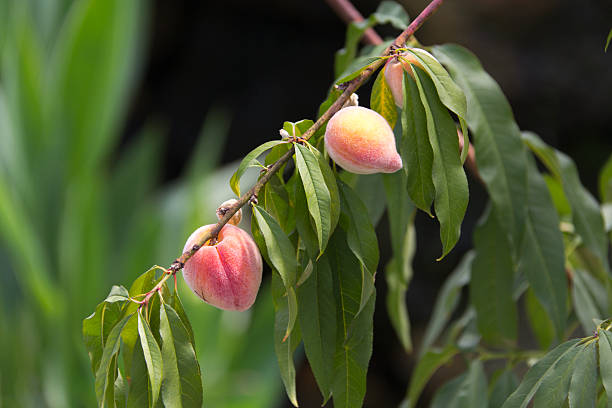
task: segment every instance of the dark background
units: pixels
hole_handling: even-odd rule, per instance
[[[344,43],[345,26],[324,1],[177,1],[157,0],[151,17],[148,55],[124,133],[124,142],[152,119],[168,130],[165,151],[164,179],[169,182],[180,174],[183,158],[196,141],[206,113],[213,107],[222,107],[231,112],[232,122],[222,159],[225,164],[240,159],[258,144],[279,137],[277,132],[285,120],[315,119],[316,112],[333,78],[333,55]],[[549,143],[570,155],[577,163],[582,181],[592,193],[596,193],[597,174],[612,150],[612,50],[606,55],[603,50],[606,36],[612,25],[612,4],[609,0],[591,1],[531,0],[458,0],[445,2],[437,13],[416,35],[423,44],[455,42],[466,46],[478,55],[487,71],[497,80],[512,105],[520,129],[535,131]],[[421,213],[416,218],[418,246],[414,266],[415,274],[407,298],[416,346],[430,312],[439,286],[471,244],[471,232],[485,204],[486,197],[480,185],[470,179],[471,198],[460,243],[443,262],[434,261],[440,252],[437,224]],[[366,406],[375,407],[395,406],[403,398],[413,362],[403,351],[386,317],[384,279],[379,278],[373,357],[370,365]],[[302,407],[317,407],[321,401],[309,368],[302,364],[298,371],[298,393]],[[385,219],[378,228],[381,238],[381,266],[388,260],[387,224]],[[415,17],[428,3],[422,0],[401,1],[411,17]],[[378,0],[354,0],[355,5],[366,17],[376,9]],[[384,36],[397,35],[389,26],[377,30]],[[361,102],[366,105],[369,91],[363,90]],[[452,375],[452,366],[445,374]]]

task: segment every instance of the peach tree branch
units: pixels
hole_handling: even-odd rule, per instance
[[[193,247],[186,251],[170,265],[167,273],[151,292],[158,290],[169,277],[179,271],[190,258],[207,242],[217,236],[223,227],[238,210],[255,198],[260,190],[285,163],[289,161],[295,152],[295,148],[293,147],[270,166],[250,190],[243,194],[234,205],[230,207],[225,214],[208,233],[203,235]],[[344,104],[357,89],[379,68],[383,65],[385,59],[379,59],[373,63],[352,80],[343,84],[344,91],[339,97],[302,136],[303,140],[308,140],[337,112],[341,109]],[[379,57],[383,58],[391,55],[394,50],[403,46],[407,41],[440,6],[444,0],[432,0],[428,5]]]

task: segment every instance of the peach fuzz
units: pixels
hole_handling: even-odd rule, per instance
[[[262,258],[255,242],[247,232],[233,225],[227,224],[221,229],[215,245],[205,244],[185,263],[183,270],[183,276],[187,284],[193,291],[197,295],[206,302],[220,309],[243,311],[251,307],[255,300],[262,279]],[[190,250],[204,234],[208,233],[215,225],[211,224],[199,228],[191,234],[184,247],[183,252]]]
[[[418,66],[419,68],[423,68],[421,63],[413,53],[409,52],[405,52],[400,55],[400,58],[396,57],[388,60],[385,66],[385,79],[392,93],[395,103],[399,108],[403,107],[403,71],[407,72],[410,76],[414,78],[414,75],[410,65]]]
[[[402,160],[397,152],[395,139],[393,131],[385,119],[378,113],[370,109],[358,106],[342,108],[328,122],[324,138],[326,150],[331,158],[340,166],[350,172],[358,174],[392,173],[402,168]]]

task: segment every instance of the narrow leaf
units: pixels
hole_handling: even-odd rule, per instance
[[[102,407],[105,405],[105,398],[107,387],[114,387],[113,383],[109,384],[108,379],[108,373],[114,356],[118,353],[121,341],[121,332],[126,324],[133,315],[127,315],[116,324],[111,331],[105,345],[100,361],[99,367],[96,373],[95,384],[96,394],[99,406]]]
[[[489,408],[500,408],[508,397],[518,386],[519,382],[514,372],[510,369],[504,369],[499,376],[493,375],[494,378],[496,378],[489,396]]]
[[[457,45],[448,44],[434,47],[434,54],[448,69],[453,78],[465,93],[467,100],[467,122],[474,135],[474,144],[479,173],[485,183],[494,206],[498,209],[496,213],[503,228],[510,237],[511,244],[516,248],[520,240],[521,227],[525,216],[525,206],[527,191],[526,163],[523,149],[521,145],[519,128],[515,121],[509,104],[499,86],[490,75],[485,72],[477,58],[469,51]]]
[[[256,159],[266,151],[280,144],[288,142],[281,140],[272,140],[274,141],[269,141],[261,145],[254,149],[244,157],[235,173],[232,176],[230,180],[230,186],[235,194],[239,197],[241,195],[240,186],[240,180],[245,171],[250,167],[257,166],[260,162]]]
[[[201,408],[203,393],[200,369],[188,330],[184,325],[176,311],[167,304],[162,304],[160,311],[160,332],[162,340],[162,345],[161,349],[163,366],[164,368],[161,388],[162,400],[166,407],[188,407]]]
[[[552,371],[555,364],[565,356],[573,353],[576,345],[581,339],[573,339],[558,346],[548,353],[533,366],[529,370],[525,375],[520,385],[503,404],[502,408],[511,408],[518,407],[523,408],[527,407],[529,403],[541,385],[543,380],[547,374]]]
[[[598,379],[597,368],[597,352],[596,343],[593,341],[583,346],[577,358],[573,372],[569,389],[569,404],[570,408],[595,407],[595,403],[597,394]]]
[[[140,311],[138,313],[138,331],[140,339],[140,342],[147,368],[148,375],[151,386],[151,405],[155,406],[158,400],[160,392],[163,372],[163,365],[161,352],[148,324]]]
[[[331,197],[323,175],[321,171],[317,157],[307,148],[296,143],[295,148],[296,166],[299,172],[305,191],[309,211],[315,223],[319,246],[320,254],[325,249],[331,233]]]
[[[432,177],[433,153],[427,129],[427,117],[419,96],[418,86],[411,76],[404,73],[404,107],[401,114],[402,137],[399,146],[407,178],[407,188],[409,196],[418,208],[431,215],[431,208],[435,195],[435,190]]]
[[[604,313],[599,308],[594,298],[585,281],[586,276],[589,276],[583,270],[578,269],[573,271],[573,280],[572,291],[573,303],[576,314],[585,332],[588,333],[592,332],[596,326],[593,319],[601,319],[605,317]]]
[[[467,181],[459,156],[458,142],[455,125],[446,108],[440,101],[430,78],[421,70],[412,66],[422,103],[426,112],[428,133],[433,152],[433,182],[436,190],[434,206],[437,217],[440,223],[440,235],[443,247],[442,254],[438,260],[442,259],[454,246],[459,238],[461,225],[467,206],[469,195]]]
[[[305,352],[320,390],[325,403],[331,395],[331,387],[333,379],[334,355],[336,340],[336,306],[334,300],[333,275],[327,256],[323,255],[315,264],[311,276],[298,289],[299,318],[304,344]]]
[[[403,407],[411,408],[415,406],[422,391],[425,385],[438,368],[447,363],[459,352],[454,345],[450,344],[441,350],[430,350],[421,358],[413,372],[407,394],[401,405]]]
[[[603,386],[606,392],[609,408],[612,404],[612,335],[609,331],[600,329],[598,332],[599,342],[598,340],[599,362],[599,370]]]
[[[476,255],[473,261],[470,285],[470,299],[476,310],[478,328],[485,341],[497,344],[505,340],[516,340],[518,320],[515,302],[513,298],[511,289],[514,282],[514,267],[510,252],[508,250],[509,244],[494,212],[488,210],[481,223],[474,232],[474,243]]]
[[[577,345],[564,354],[563,357],[554,363],[541,378],[540,385],[534,397],[534,406],[540,406],[561,407],[567,398],[570,386],[570,380],[574,371],[580,355],[581,346]]]

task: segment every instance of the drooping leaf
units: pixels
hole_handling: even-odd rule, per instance
[[[466,379],[467,373],[463,373],[449,381],[437,390],[431,403],[430,408],[455,408],[458,406],[459,400],[458,396],[461,391]],[[400,408],[404,408],[403,404]]]
[[[585,247],[595,255],[603,268],[607,271],[609,269],[607,261],[607,242],[602,215],[597,202],[581,183],[575,163],[566,155],[548,146],[536,135],[530,132],[523,132],[522,136],[524,142],[542,161],[556,178],[562,183],[563,190],[572,210],[572,219],[577,233],[582,239]]]
[[[148,375],[151,386],[151,405],[155,406],[158,400],[160,392],[163,372],[163,362],[160,349],[150,328],[146,320],[140,311],[138,313],[138,332],[143,353],[147,368]]]
[[[527,407],[534,395],[538,390],[547,374],[551,372],[557,363],[567,355],[570,355],[576,351],[575,348],[580,339],[573,339],[558,346],[543,357],[533,366],[529,370],[525,375],[519,386],[508,398],[501,408],[511,408],[518,407],[523,408]]]
[[[407,394],[401,405],[401,407],[411,408],[415,406],[422,391],[425,385],[438,368],[447,363],[459,352],[454,345],[450,344],[441,350],[428,350],[419,361],[413,372]]]
[[[567,282],[564,263],[565,259],[563,238],[559,228],[559,220],[545,183],[532,160],[529,160],[528,175],[527,210],[524,220],[524,231],[520,253],[519,272],[525,274],[538,300],[546,310],[555,328],[558,339],[562,338],[565,328],[566,316]]]
[[[362,291],[362,280],[359,272],[360,266],[357,258],[353,257],[346,242],[346,236],[338,228],[330,241],[330,246],[326,252],[329,258],[331,268],[334,273],[335,298],[337,315],[336,319],[337,327],[332,393],[334,401],[334,407],[348,407],[361,406],[365,393],[367,369],[372,350],[373,332],[373,317],[375,298],[375,291],[370,297],[365,307],[359,312],[360,306],[359,301]]]
[[[324,179],[325,183],[330,195],[330,237],[337,225],[340,217],[341,208],[339,187],[334,173],[329,165],[328,160],[316,149],[309,146],[310,150],[318,160],[319,166]]]
[[[299,318],[306,355],[322,395],[325,403],[331,395],[331,388],[333,380],[334,360],[334,353],[336,342],[336,306],[334,300],[333,274],[326,255],[322,255],[313,267],[311,275],[298,289]]]
[[[122,286],[113,285],[109,294],[105,300],[104,301],[108,303],[119,302],[129,301],[129,294],[126,288]]]
[[[573,372],[569,389],[569,406],[578,408],[587,407],[595,407],[597,393],[596,392],[598,384],[597,363],[597,344],[593,341],[583,346],[578,354]]]
[[[373,85],[370,100],[370,108],[377,112],[386,119],[392,129],[394,128],[397,120],[397,109],[390,89],[385,79],[384,69],[379,72],[379,73]]]
[[[518,386],[519,382],[514,372],[510,369],[505,369],[498,375],[492,375],[495,379],[490,392],[489,399],[489,408],[500,408],[508,397]]]
[[[126,324],[133,315],[127,315],[120,320],[112,329],[104,346],[104,349],[101,357],[99,366],[96,372],[95,384],[96,394],[98,401],[98,405],[102,408],[105,404],[106,391],[108,387],[114,387],[114,377],[109,385],[109,378],[108,373],[111,367],[111,364],[119,349],[121,341],[121,332]]]
[[[490,75],[485,72],[477,58],[469,51],[457,45],[447,44],[434,47],[433,53],[439,61],[445,65],[453,78],[465,93],[467,100],[467,122],[474,135],[473,139],[479,173],[485,183],[494,206],[498,209],[496,213],[503,228],[510,237],[510,241],[514,248],[518,245],[525,212],[527,185],[525,154],[521,145],[519,128],[515,121],[509,104],[499,86]]]
[[[592,332],[596,326],[593,319],[601,319],[605,317],[604,311],[600,310],[596,301],[585,280],[588,279],[588,274],[579,269],[573,270],[573,276],[572,295],[574,308],[577,316],[585,332],[588,333]]]
[[[411,76],[404,73],[404,103],[401,115],[402,138],[399,146],[407,178],[407,188],[409,196],[418,208],[431,215],[431,208],[435,195],[435,190],[432,177],[433,153],[427,129],[427,117],[419,96],[418,86]]]
[[[409,317],[405,297],[413,273],[412,262],[416,246],[415,234],[413,222],[414,216],[414,206],[408,197],[405,190],[406,180],[405,174],[401,172],[383,175],[383,180],[388,203],[388,212],[393,253],[393,257],[386,267],[385,273],[388,286],[388,291],[386,303],[388,313],[393,326],[405,350],[410,353],[412,347]]]
[[[473,251],[469,251],[464,257],[460,263],[443,284],[436,299],[431,317],[426,329],[420,349],[420,355],[427,351],[442,332],[445,326],[458,304],[462,288],[469,283],[471,274],[472,263],[475,255]]]
[[[606,330],[601,329],[597,331],[599,339],[598,343],[599,359],[599,371],[604,389],[606,393],[608,402],[612,402],[612,333]]]
[[[527,316],[532,330],[539,343],[541,349],[548,349],[555,339],[555,328],[547,313],[535,295],[533,289],[531,288],[527,290],[525,298],[525,307]]]
[[[253,206],[253,215],[257,221],[257,224],[265,239],[266,251],[269,257],[273,267],[277,270],[283,281],[285,287],[295,286],[297,274],[297,264],[295,255],[296,251],[293,245],[276,220],[260,206]]]
[[[483,217],[483,220],[474,233],[474,243],[476,255],[473,261],[470,284],[470,300],[476,310],[478,328],[485,341],[497,344],[508,340],[512,341],[516,339],[518,320],[516,306],[511,290],[514,280],[514,267],[509,248],[509,243],[499,223],[494,209],[489,209]]]
[[[581,346],[579,345],[572,348],[550,367],[540,380],[540,385],[534,397],[534,406],[562,406],[568,395],[571,377],[579,358]]]
[[[296,143],[296,166],[299,172],[305,191],[309,211],[314,221],[318,238],[320,254],[325,249],[331,233],[331,199],[330,192],[325,182],[317,157],[307,148]]]
[[[250,167],[257,166],[260,162],[256,159],[266,151],[271,149],[276,146],[288,142],[281,140],[272,140],[274,141],[269,141],[261,145],[254,149],[244,157],[235,173],[232,176],[230,180],[230,186],[235,194],[239,197],[241,195],[240,184],[240,180],[245,171]]]
[[[440,223],[440,233],[443,249],[440,260],[453,248],[459,238],[461,225],[467,206],[469,193],[466,176],[460,161],[458,142],[455,125],[446,108],[441,102],[430,78],[421,70],[412,66],[421,99],[427,118],[427,126],[429,138],[433,153],[433,171],[432,175],[436,193],[434,204],[436,215]]]
[[[431,408],[488,408],[487,387],[487,380],[483,368],[482,362],[478,360],[474,360],[470,364],[466,373],[451,381],[441,388],[432,402]]]
[[[91,361],[93,372],[95,375],[98,369],[105,345],[112,330],[122,317],[121,306],[119,303],[112,303],[102,302],[96,308],[95,312],[84,320],[82,328],[83,339]]]
[[[299,330],[292,330],[287,337],[287,328],[290,324],[291,317],[288,303],[283,295],[285,291],[282,281],[278,275],[272,274],[272,289],[275,313],[274,322],[274,346],[282,380],[288,397],[292,404],[297,407],[298,405],[296,393],[295,375],[295,367],[293,358],[293,354],[301,338]]]
[[[128,378],[128,388],[127,407],[131,408],[142,407],[150,407],[150,383],[149,381],[147,367],[140,340],[134,346],[132,350],[133,355],[129,357],[130,365],[129,369],[130,375]],[[123,350],[123,355],[127,350]]]
[[[265,185],[263,188],[263,194],[260,193],[260,203],[265,207],[266,211],[276,219],[284,232],[287,234],[291,233],[295,227],[295,214],[290,202],[288,194],[283,183],[279,177],[272,177]]]
[[[161,394],[164,405],[170,407],[189,407],[200,408],[202,404],[203,390],[200,369],[188,331],[175,310],[167,304],[162,304],[160,310],[160,332],[162,340],[161,350],[163,365],[163,375],[161,387]]]

